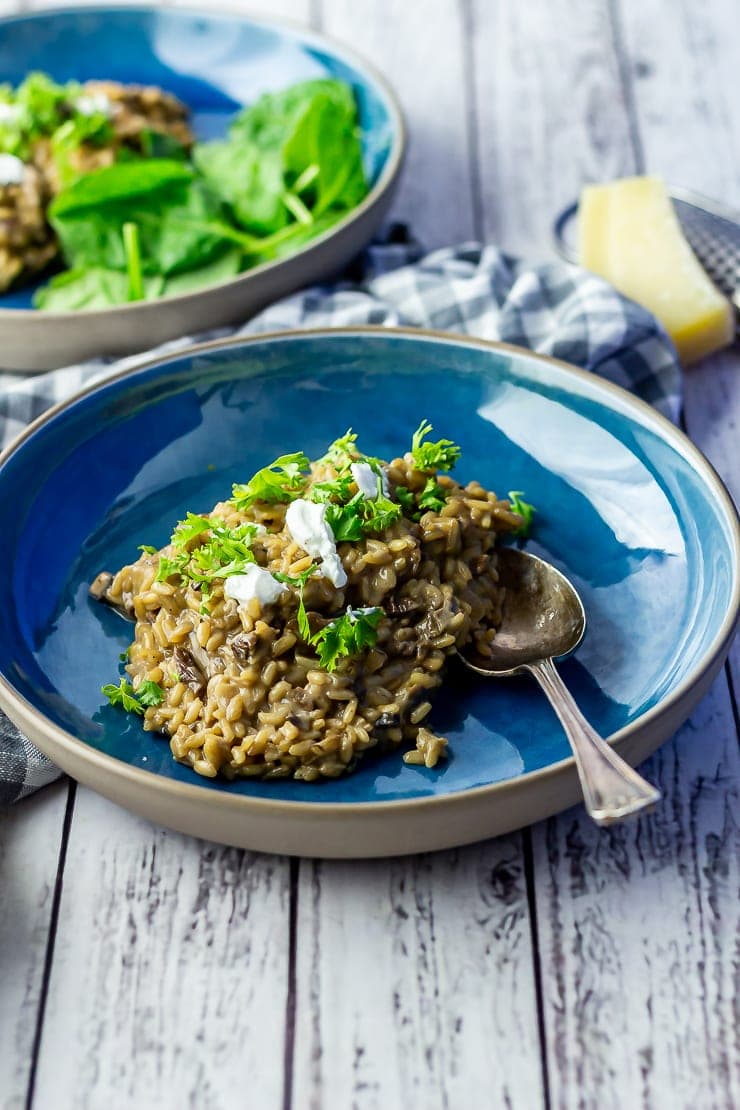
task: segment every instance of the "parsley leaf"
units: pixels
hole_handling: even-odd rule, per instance
[[[192,580],[201,584],[210,582],[215,579],[224,579],[232,575],[243,573],[248,565],[257,562],[251,548],[251,541],[257,531],[257,526],[253,524],[244,524],[232,529],[221,522],[210,520],[209,525],[211,530],[209,538],[192,552],[187,573]]]
[[[185,572],[189,559],[189,554],[185,551],[180,551],[173,557],[160,554],[159,559],[158,569],[155,581],[166,581],[175,574],[179,575],[182,581],[185,576]]]
[[[256,561],[250,545],[258,530],[258,525],[247,523],[231,528],[219,519],[203,517],[188,513],[184,521],[179,522],[172,535],[170,543],[176,548],[174,556],[160,555],[156,581],[166,580],[176,574],[180,576],[180,584],[184,585],[188,580],[200,586],[204,599],[208,596],[208,586],[214,579],[224,579],[235,574],[243,573],[247,566]],[[209,535],[191,552],[186,547],[192,540],[205,535]]]
[[[385,497],[380,496],[374,499],[364,499],[361,506],[362,520],[362,528],[364,533],[382,532],[402,515],[402,507]]]
[[[173,546],[180,547],[184,547],[193,539],[211,529],[216,522],[208,518],[188,512],[185,519],[178,523],[173,533],[170,541]]]
[[[146,680],[141,683],[136,692],[135,696],[140,706],[150,707],[159,705],[163,701],[164,695],[164,690],[155,682],[150,680]]]
[[[447,494],[444,488],[435,482],[433,478],[428,478],[424,488],[420,495],[418,503],[420,510],[431,511],[439,513],[443,508],[446,502]]]
[[[363,499],[361,494],[357,494],[346,505],[340,505],[328,503],[326,513],[326,519],[332,530],[336,542],[355,542],[361,540],[363,536],[363,521],[359,511]]]
[[[109,684],[102,686],[101,691],[112,706],[119,706],[128,712],[143,715],[146,707],[159,705],[164,697],[164,692],[158,684],[149,680],[142,682],[136,692],[126,679],[121,678],[119,685]]]
[[[461,449],[451,441],[447,439],[442,439],[436,442],[422,442],[434,429],[428,421],[423,420],[414,434],[412,440],[411,452],[417,469],[424,472],[441,470],[446,471],[450,470],[461,457]]]
[[[320,664],[328,671],[333,673],[340,658],[356,656],[376,643],[378,625],[384,614],[382,609],[378,607],[354,610],[348,607],[346,613],[332,621],[311,638],[310,643],[316,647]]]
[[[358,435],[349,428],[345,434],[331,443],[326,452],[317,462],[322,463],[341,464],[346,467],[358,458],[358,452],[356,446]]]
[[[328,480],[314,484],[311,490],[311,499],[316,503],[331,502],[334,497],[343,503],[350,499],[350,489],[354,481],[350,472],[348,471],[332,480]]]
[[[401,506],[410,514],[414,512],[416,508],[416,503],[414,495],[412,491],[406,487],[395,487],[395,493],[396,497]]]
[[[509,491],[508,496],[512,512],[516,513],[522,517],[522,525],[511,534],[518,536],[526,537],[530,532],[534,515],[537,511],[535,507],[531,504],[522,500],[523,495],[523,491]]]
[[[101,687],[101,691],[112,706],[119,706],[128,712],[132,712],[141,715],[144,713],[144,708],[138,700],[132,686],[125,679],[121,678],[119,685],[108,684]]]
[[[297,576],[291,576],[278,572],[273,572],[273,576],[278,582],[298,587],[299,601],[297,613],[297,622],[301,637],[306,643],[311,643],[311,633],[304,601],[304,592],[306,581],[319,569],[313,564]]]
[[[268,466],[256,472],[247,484],[234,484],[232,491],[232,502],[238,510],[246,510],[256,501],[272,504],[291,501],[297,498],[303,490],[307,480],[303,472],[309,467],[309,460],[304,453],[299,452],[281,456]]]

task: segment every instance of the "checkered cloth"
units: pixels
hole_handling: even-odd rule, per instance
[[[559,261],[530,266],[492,247],[470,243],[422,255],[417,246],[394,228],[385,242],[370,246],[341,285],[310,288],[277,303],[239,328],[184,338],[157,349],[157,354],[178,351],[192,341],[302,327],[347,326],[363,324],[413,326],[443,330],[512,343],[579,365],[632,391],[675,421],[680,406],[680,373],[675,351],[661,327],[647,311],[625,299],[601,279]],[[0,374],[0,446],[5,446],[30,420],[92,380],[102,380],[145,356],[119,361],[99,360],[30,378]],[[0,802],[16,801],[56,778],[60,772],[24,738],[0,712]]]

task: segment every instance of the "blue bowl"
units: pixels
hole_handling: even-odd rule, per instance
[[[243,275],[196,293],[160,301],[84,313],[51,313],[32,310],[33,286],[0,295],[0,358],[4,366],[17,370],[50,368],[97,355],[130,353],[195,330],[237,322],[277,297],[339,269],[370,239],[390,204],[400,170],[405,144],[403,123],[396,99],[384,80],[350,51],[313,33],[236,15],[171,9],[94,7],[45,12],[0,20],[0,72],[3,80],[17,85],[32,70],[43,70],[59,81],[100,79],[159,86],[177,96],[191,108],[196,136],[206,139],[223,136],[234,113],[266,91],[275,91],[302,80],[330,76],[350,83],[358,102],[365,168],[370,188],[369,196],[341,223],[288,258],[256,267]]]
[[[329,855],[336,831],[358,819],[366,832],[348,832],[346,855],[387,851],[401,814],[410,823],[396,843],[417,848],[460,842],[456,805],[468,840],[528,821],[573,801],[575,790],[567,740],[543,697],[528,681],[486,682],[452,666],[430,720],[450,741],[451,759],[433,771],[404,765],[398,753],[365,760],[352,776],[324,783],[205,780],[172,760],[167,743],[104,702],[99,688],[119,675],[119,654],[131,640],[130,626],[88,597],[88,585],[101,569],[113,570],[136,558],[138,543],[162,545],[186,510],[206,511],[238,482],[279,454],[299,449],[317,457],[337,434],[352,426],[369,452],[387,458],[403,453],[422,416],[463,447],[458,473],[503,493],[521,489],[538,509],[530,548],[566,570],[583,597],[590,623],[585,641],[561,671],[587,716],[602,734],[616,737],[633,759],[643,756],[680,724],[724,655],[738,612],[738,531],[736,514],[719,480],[685,437],[647,406],[597,378],[513,348],[428,333],[357,329],[275,336],[207,346],[150,365],[83,393],[29,430],[0,464],[0,698],[6,709],[65,768],[120,800],[116,785],[125,780],[132,791],[123,801],[180,828],[255,847],[295,851],[304,840],[259,835],[253,825],[262,805],[294,834],[300,822],[335,822],[308,850]],[[483,818],[468,828],[466,805],[484,796]],[[225,803],[231,822],[225,830],[208,823]],[[175,814],[158,804],[167,793],[185,808]]]

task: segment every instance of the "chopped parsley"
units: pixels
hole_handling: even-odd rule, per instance
[[[418,501],[413,491],[405,487],[396,487],[395,493],[397,499],[408,517],[418,523],[425,511],[441,512],[446,502],[448,494],[444,487],[440,486],[432,476],[426,480],[425,486],[418,496]]]
[[[333,672],[341,658],[355,656],[374,646],[377,640],[377,631],[379,623],[384,614],[382,609],[377,607],[354,610],[348,606],[346,613],[333,620],[310,638],[309,643],[317,649],[320,665],[328,671]]]
[[[219,519],[199,516],[189,513],[176,527],[169,542],[176,549],[173,555],[160,554],[156,581],[164,581],[175,575],[179,576],[181,585],[191,582],[199,586],[204,597],[208,595],[210,582],[244,572],[248,565],[257,562],[250,544],[259,530],[255,523],[247,523],[231,528]],[[208,536],[190,552],[187,545],[196,539]]]
[[[141,706],[149,707],[159,705],[163,701],[164,695],[163,689],[156,683],[150,680],[146,680],[141,683],[136,691],[135,696]]]
[[[356,447],[358,436],[350,427],[343,436],[338,438],[330,444],[324,456],[319,459],[318,463],[329,463],[335,465],[339,464],[348,467],[350,463],[358,459],[359,453]]]
[[[522,525],[511,534],[522,537],[528,536],[531,529],[534,514],[538,511],[532,504],[522,500],[523,495],[523,491],[509,491],[508,496],[510,503],[512,512],[516,513],[522,517]]]
[[[121,678],[119,685],[109,684],[102,686],[101,691],[112,706],[120,706],[124,711],[142,715],[146,707],[159,705],[164,697],[164,691],[157,683],[147,680],[141,683],[136,692],[126,679]]]
[[[145,554],[150,554],[148,555],[156,554],[158,549],[151,545],[147,545],[143,544],[139,545],[137,549]]]
[[[289,502],[300,496],[306,484],[307,478],[303,472],[310,466],[308,458],[302,451],[281,456],[268,466],[256,472],[247,484],[234,484],[232,491],[232,502],[238,510],[244,511],[257,501],[271,504]]]
[[[461,456],[461,449],[450,440],[442,439],[436,442],[422,442],[433,430],[432,425],[424,419],[412,437],[411,453],[413,457],[415,468],[423,472],[446,471],[452,469]]]
[[[178,523],[172,535],[170,542],[177,547],[184,547],[193,539],[207,531],[213,526],[214,521],[209,518],[188,512],[185,519]]]
[[[273,572],[273,577],[279,582],[296,587],[299,595],[299,602],[297,614],[297,621],[300,634],[305,642],[309,643],[311,638],[310,628],[304,602],[304,591],[307,580],[319,569],[314,563],[297,576],[291,576],[278,572]]]

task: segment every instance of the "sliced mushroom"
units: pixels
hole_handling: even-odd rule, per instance
[[[206,692],[206,677],[198,665],[191,652],[181,646],[177,646],[173,653],[173,660],[180,680],[184,682],[200,697]]]

